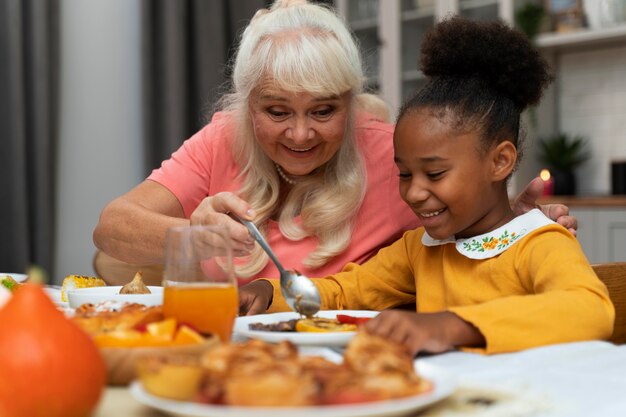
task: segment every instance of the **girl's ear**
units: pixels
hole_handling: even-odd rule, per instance
[[[516,148],[512,142],[505,140],[497,145],[491,152],[492,170],[492,179],[495,181],[503,181],[510,175],[514,168],[517,160],[517,152]]]

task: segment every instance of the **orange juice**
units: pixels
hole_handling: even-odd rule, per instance
[[[174,317],[181,323],[188,323],[200,332],[205,334],[212,333],[218,335],[223,343],[230,340],[235,318],[238,312],[238,298],[236,286],[228,284],[186,283],[187,284],[165,285],[163,299],[163,312],[166,317]]]

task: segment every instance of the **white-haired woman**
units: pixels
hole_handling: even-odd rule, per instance
[[[164,238],[167,228],[187,224],[222,224],[228,227],[237,259],[237,272],[240,285],[258,277],[279,277],[276,268],[249,235],[247,229],[228,215],[233,213],[255,222],[285,265],[310,276],[324,276],[338,271],[349,262],[361,263],[398,238],[404,231],[417,227],[420,222],[399,197],[397,171],[393,160],[392,137],[394,126],[363,110],[362,92],[364,77],[358,46],[342,19],[329,8],[299,0],[277,1],[268,9],[259,10],[243,33],[233,66],[233,91],[222,98],[221,109],[208,124],[185,143],[141,184],[107,205],[94,232],[95,245],[113,257],[132,264],[162,263]],[[576,220],[568,216],[565,206],[547,206],[544,211],[567,227],[576,229]],[[543,187],[537,182],[528,187],[517,207],[522,211],[529,208]]]

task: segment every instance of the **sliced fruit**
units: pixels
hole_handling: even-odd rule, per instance
[[[301,319],[296,324],[296,331],[301,332],[338,332],[357,331],[357,324],[346,324],[340,323],[336,319],[316,318],[312,318],[310,319]]]
[[[140,346],[144,339],[144,333],[134,330],[121,330],[119,331],[115,331],[96,334],[94,337],[94,341],[98,347],[129,347]]]
[[[182,324],[179,328],[174,338],[173,343],[175,345],[181,345],[196,344],[203,343],[205,340],[203,336],[190,327]]]
[[[146,325],[147,334],[154,336],[154,337],[168,340],[172,340],[176,331],[177,323],[175,318],[169,318],[164,320],[150,323]]]

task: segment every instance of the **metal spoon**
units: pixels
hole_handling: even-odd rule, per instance
[[[285,270],[266,241],[253,222],[243,219],[232,213],[230,214],[246,227],[254,238],[266,252],[277,267],[280,273],[280,282],[282,295],[291,309],[307,317],[312,316],[318,312],[321,304],[321,300],[319,292],[317,288],[309,278],[295,270]]]

